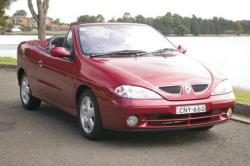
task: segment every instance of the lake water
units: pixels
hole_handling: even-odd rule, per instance
[[[250,89],[250,37],[169,37],[177,46],[179,44],[183,46],[187,49],[187,55],[192,56],[201,61],[213,67],[228,77],[234,86]],[[16,48],[18,44],[22,41],[37,39],[37,36],[19,36],[21,35],[14,36],[2,35],[0,38],[0,56],[7,56],[16,57]]]

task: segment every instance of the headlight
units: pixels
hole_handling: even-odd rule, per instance
[[[115,89],[115,93],[120,96],[125,98],[140,99],[161,99],[162,97],[156,93],[148,89],[136,86],[127,85],[124,85],[120,86],[116,88]]]
[[[232,87],[229,81],[227,80],[222,81],[220,84],[219,83],[212,93],[212,95],[219,95],[228,93],[232,92]]]

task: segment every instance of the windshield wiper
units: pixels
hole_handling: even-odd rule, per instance
[[[178,51],[176,49],[170,48],[164,48],[157,50],[150,53],[158,53],[169,52]]]
[[[176,49],[170,48],[162,48],[164,49],[159,49],[155,51],[149,52],[142,52],[137,54],[137,56],[142,56],[150,54],[156,55],[154,54],[160,54],[160,55],[165,52],[169,52],[178,51]]]
[[[147,54],[148,52],[141,50],[119,50],[121,51],[116,51],[105,53],[100,53],[102,54],[98,53],[95,53],[97,54],[93,53],[92,52],[91,57],[95,57],[106,56],[110,56],[125,55],[134,55],[136,56],[142,54]]]
[[[90,57],[95,57],[110,56],[126,55],[142,56],[150,54],[157,54],[159,53],[160,55],[165,52],[170,52],[177,51],[176,49],[170,48],[162,48],[164,49],[160,49],[155,51],[149,52],[141,50],[123,50],[110,52],[104,53],[94,53],[90,54]]]

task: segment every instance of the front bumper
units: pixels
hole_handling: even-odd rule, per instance
[[[119,130],[154,130],[177,129],[190,128],[206,126],[213,125],[224,122],[230,119],[226,114],[228,109],[231,108],[233,109],[235,104],[235,98],[233,93],[223,95],[213,96],[209,97],[211,98],[197,100],[179,101],[155,100],[122,100],[116,101],[99,103],[103,106],[100,109],[102,119],[103,127],[108,129]],[[198,105],[201,104],[206,104],[206,112],[202,113],[189,114],[181,115],[176,115],[176,106]],[[138,117],[139,121],[137,125],[132,127],[128,126],[126,122],[129,115],[134,115]]]

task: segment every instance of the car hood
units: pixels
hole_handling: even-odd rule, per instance
[[[105,66],[105,70],[109,70],[109,74],[113,75],[113,78],[118,79],[120,84],[125,84],[141,86],[151,89],[170,99],[177,100],[184,99],[195,99],[201,97],[207,97],[212,93],[208,90],[212,87],[215,78],[214,74],[205,66],[192,58],[188,56],[177,53],[173,53],[163,56],[154,56],[132,57],[128,57],[124,58],[120,57],[115,58],[111,57],[103,58],[93,58],[94,61]],[[186,85],[193,85],[195,84],[208,84],[209,86],[205,94],[190,94],[185,96],[171,95],[166,93],[158,88],[173,85],[179,85],[183,87]]]

